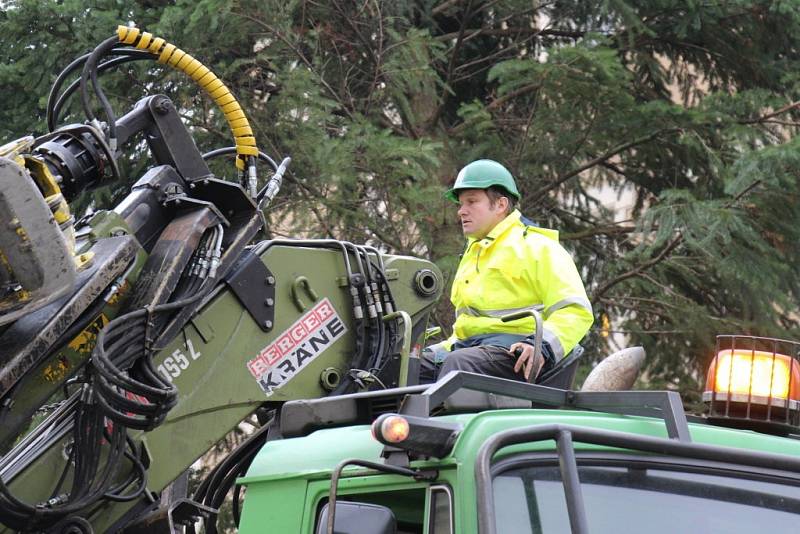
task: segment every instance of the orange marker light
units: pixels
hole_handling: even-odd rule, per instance
[[[707,392],[715,391],[717,395],[724,394],[751,396],[753,402],[758,403],[759,398],[767,398],[800,400],[800,363],[788,356],[771,352],[740,349],[734,350],[727,349],[719,352],[710,367],[705,388]]]
[[[400,416],[392,416],[385,419],[380,426],[380,433],[384,440],[391,443],[399,443],[407,439],[409,435],[410,429],[408,421],[404,418]]]

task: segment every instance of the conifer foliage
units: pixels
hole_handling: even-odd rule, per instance
[[[598,321],[587,342],[590,362],[620,344],[643,344],[648,351],[648,385],[680,389],[689,400],[696,399],[716,334],[737,332],[798,339],[798,262],[800,141],[794,140],[800,117],[800,7],[795,0],[703,2],[684,0],[533,1],[527,0],[379,0],[141,1],[124,4],[102,0],[90,11],[79,1],[11,0],[0,15],[0,81],[4,89],[0,132],[7,139],[42,130],[47,88],[64,64],[112,33],[117,23],[131,21],[176,43],[212,67],[240,97],[263,149],[275,156],[289,154],[294,160],[284,189],[267,214],[271,235],[318,236],[369,242],[390,251],[431,257],[451,276],[463,243],[454,209],[440,195],[462,165],[485,156],[505,163],[516,177],[523,196],[521,211],[542,225],[558,229],[584,275]],[[206,150],[231,142],[211,103],[182,78],[151,65],[129,65],[102,79],[120,111],[147,92],[160,91],[174,99]],[[129,184],[110,184],[96,204],[118,198]],[[447,328],[453,312],[444,301],[436,317]],[[133,153],[126,169],[131,182],[142,164]],[[63,120],[79,120],[79,106],[72,106]]]

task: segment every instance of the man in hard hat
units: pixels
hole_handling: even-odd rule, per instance
[[[460,170],[453,187],[444,196],[459,204],[458,215],[468,243],[453,281],[451,296],[456,316],[452,337],[444,342],[427,348],[421,358],[421,382],[431,382],[453,370],[460,370],[519,380],[540,376],[573,349],[584,336],[593,322],[593,313],[581,279],[570,255],[558,242],[558,231],[538,227],[523,217],[514,207],[520,196],[512,175],[503,165],[491,160],[477,160]],[[537,309],[543,317],[542,357],[534,358],[534,318],[528,317],[504,323],[500,317],[528,309]]]

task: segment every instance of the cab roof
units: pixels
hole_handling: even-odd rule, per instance
[[[304,436],[268,442],[257,455],[242,483],[250,483],[272,479],[305,478],[310,479],[327,478],[335,467],[345,459],[356,458],[380,462],[383,445],[373,438],[368,424],[357,424],[343,427],[318,429]],[[463,427],[450,454],[436,463],[440,466],[464,463],[472,466],[479,449],[490,437],[502,431],[538,425],[557,424],[615,431],[636,435],[669,438],[664,419],[629,415],[571,410],[537,409],[507,409],[438,416],[434,419],[458,423]],[[800,457],[800,441],[791,438],[760,434],[753,431],[718,427],[699,422],[688,424],[691,441],[695,443],[738,448],[753,451]],[[514,446],[502,454],[523,451],[547,452],[555,450],[554,441],[542,441]],[[612,450],[606,447],[576,443],[575,448],[580,451]]]

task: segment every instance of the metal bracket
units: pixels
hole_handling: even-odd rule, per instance
[[[300,290],[301,286],[305,288],[305,291],[311,300],[312,304],[318,300],[318,296],[311,286],[306,276],[300,276],[296,278],[291,287],[291,291],[294,302],[300,312],[304,312],[307,308],[300,295]]]
[[[232,269],[225,279],[226,282],[242,304],[251,315],[262,331],[267,332],[271,331],[274,325],[275,307],[275,292],[276,280],[274,276],[262,261],[260,257],[249,251],[244,254],[242,258]]]
[[[399,274],[399,270],[394,268],[385,269],[384,274],[387,281],[394,281],[399,280],[400,276]],[[336,278],[336,284],[340,287],[347,287],[350,283],[350,279],[346,276],[341,276]]]
[[[179,528],[194,523],[197,519],[201,518],[206,522],[212,517],[215,521],[218,510],[201,504],[190,499],[185,498],[176,500],[170,507],[168,513],[168,520],[170,532],[175,533],[183,531]]]
[[[227,218],[223,215],[214,203],[190,197],[185,194],[176,194],[170,195],[162,202],[165,207],[173,207],[178,209],[185,208],[205,207],[211,210],[225,227],[231,227],[230,223]]]

